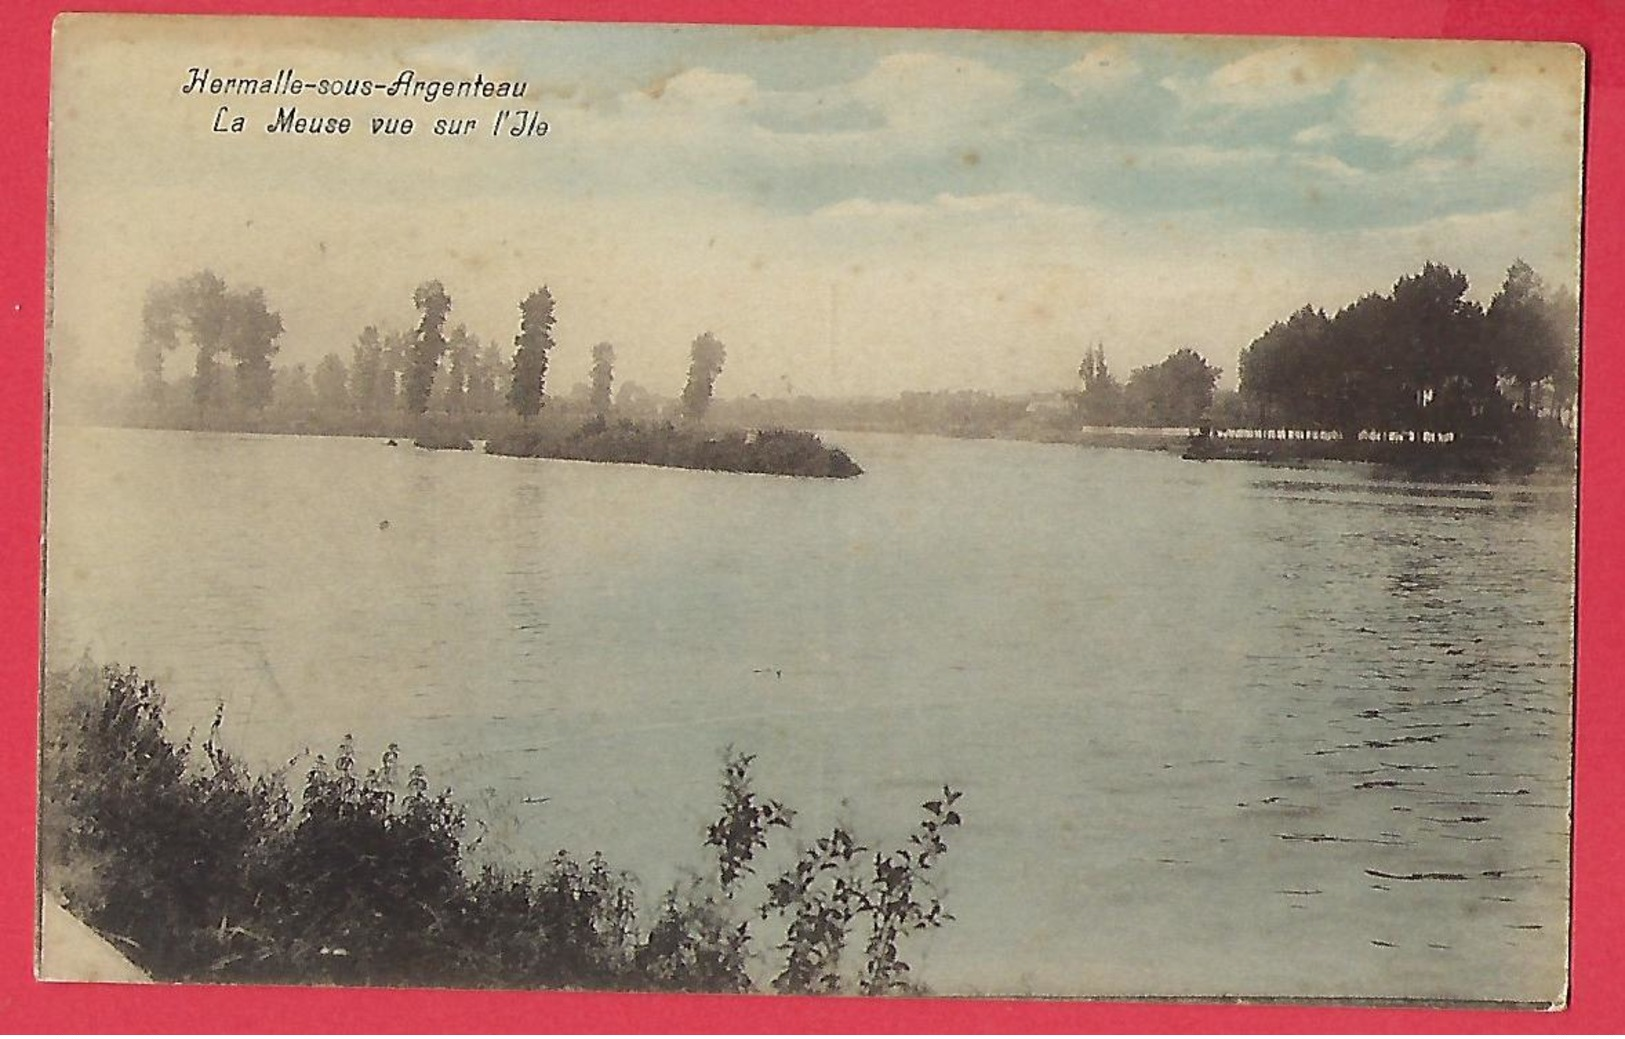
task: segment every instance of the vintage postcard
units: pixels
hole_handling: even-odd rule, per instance
[[[42,978],[383,986],[1562,1005],[1568,980],[1583,52],[1555,44],[85,14],[58,20],[54,52],[39,969]]]

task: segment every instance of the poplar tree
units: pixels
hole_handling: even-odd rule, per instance
[[[513,360],[511,384],[509,388],[508,400],[514,411],[527,421],[539,413],[543,405],[549,350],[554,346],[551,330],[555,322],[553,296],[544,285],[520,302],[520,329],[515,338],[516,351]]]
[[[444,329],[446,318],[452,307],[452,300],[438,280],[421,284],[414,294],[414,302],[420,313],[420,320],[412,346],[404,388],[404,402],[408,413],[420,414],[426,411],[439,363],[447,347]]]
[[[702,420],[710,405],[716,380],[724,364],[726,353],[724,346],[710,332],[705,332],[695,339],[691,347],[691,362],[681,400],[684,415],[695,421]]]
[[[593,348],[593,365],[591,373],[591,400],[596,413],[601,416],[610,411],[613,380],[613,367],[615,359],[614,346],[608,342],[601,342]]]

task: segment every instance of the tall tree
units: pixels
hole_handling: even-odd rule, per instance
[[[444,325],[453,303],[440,281],[435,280],[421,284],[414,293],[413,300],[421,315],[412,346],[404,390],[404,401],[407,412],[421,415],[427,408],[436,373],[447,346]]]
[[[227,295],[228,315],[226,325],[226,349],[235,362],[236,397],[239,403],[254,410],[263,409],[272,399],[274,385],[271,358],[279,349],[276,341],[284,329],[280,316],[270,310],[265,301],[263,290],[256,287]]]
[[[148,393],[156,399],[163,395],[163,355],[178,348],[184,337],[196,350],[193,400],[201,408],[227,405],[234,398],[243,406],[260,409],[270,402],[273,394],[272,356],[278,351],[277,340],[284,331],[280,316],[270,309],[260,288],[232,290],[212,271],[204,270],[170,284],[154,286],[149,292],[143,310],[143,330],[136,360]],[[235,362],[234,377],[228,381],[219,360],[224,354]]]
[[[348,374],[348,395],[353,409],[365,413],[374,413],[385,410],[380,397],[380,386],[383,367],[383,343],[377,326],[368,325],[364,328],[352,346],[352,360]]]
[[[683,414],[694,422],[702,420],[711,403],[715,382],[722,369],[726,355],[724,345],[708,331],[695,338],[691,346],[691,361],[685,386],[681,399]]]
[[[327,415],[338,415],[350,410],[352,403],[349,375],[341,358],[335,353],[329,351],[318,364],[313,377],[313,389],[316,405],[320,411]]]
[[[1580,318],[1578,298],[1568,286],[1562,284],[1552,294],[1549,311],[1558,336],[1561,359],[1552,375],[1553,406],[1564,423],[1572,427],[1573,414],[1577,401],[1579,374],[1579,348]]]
[[[475,363],[470,375],[469,392],[469,405],[471,410],[480,413],[489,413],[498,410],[501,398],[498,389],[502,372],[506,366],[496,343],[488,343],[475,352]]]
[[[470,386],[477,361],[479,341],[460,323],[452,329],[449,337],[445,364],[441,375],[437,382],[436,398],[444,410],[452,414],[460,414],[468,409]]]
[[[179,345],[179,330],[177,326],[181,318],[180,294],[178,284],[155,284],[149,288],[143,307],[141,340],[137,350],[136,365],[142,377],[144,394],[154,403],[162,404],[165,398],[164,365],[165,354],[176,350]]]
[[[1209,365],[1200,354],[1189,348],[1180,348],[1156,365],[1135,369],[1125,390],[1127,408],[1135,422],[1154,427],[1197,426],[1212,406],[1215,386],[1221,370]]]
[[[1396,377],[1382,345],[1388,341],[1394,316],[1392,301],[1380,293],[1371,293],[1338,311],[1329,322],[1319,363],[1326,368],[1332,392],[1314,402],[1322,411],[1317,416],[1319,426],[1337,430],[1344,439],[1357,439],[1363,430],[1388,430],[1400,428],[1408,421],[1409,405],[1404,386]]]
[[[277,368],[274,373],[274,403],[279,410],[296,416],[308,413],[315,407],[315,399],[310,376],[303,363],[290,367]]]
[[[1329,323],[1324,313],[1306,304],[1283,322],[1277,322],[1242,351],[1239,364],[1240,394],[1254,407],[1259,428],[1313,428],[1322,424],[1314,417],[1312,401],[1324,391],[1317,378],[1328,356],[1325,345]]]
[[[385,410],[396,410],[405,407],[405,386],[413,355],[413,338],[411,334],[401,331],[391,331],[384,336],[382,347],[383,364],[379,377],[378,397]]]
[[[1383,364],[1395,373],[1411,402],[1409,427],[1417,440],[1432,426],[1439,429],[1458,420],[1443,404],[1442,393],[1452,400],[1471,393],[1484,393],[1484,382],[1489,373],[1489,354],[1483,342],[1480,307],[1464,298],[1469,284],[1464,275],[1438,263],[1428,262],[1419,273],[1398,279],[1390,295],[1392,306],[1387,336],[1379,353]]]
[[[607,414],[611,406],[615,352],[613,345],[608,342],[600,342],[592,350],[593,363],[591,373],[591,398],[594,411],[601,416]]]
[[[178,295],[196,350],[193,390],[194,402],[200,409],[227,404],[227,390],[218,358],[223,349],[227,307],[225,282],[211,271],[205,270],[183,280],[178,287]]]
[[[515,338],[516,351],[513,359],[512,378],[507,398],[514,411],[527,421],[539,413],[543,404],[549,352],[553,345],[551,330],[555,322],[553,298],[548,288],[544,286],[526,297],[520,304],[520,329]]]
[[[1121,418],[1123,387],[1109,370],[1102,343],[1087,351],[1078,371],[1083,388],[1075,399],[1081,420],[1087,425],[1115,425]]]
[[[1553,377],[1565,362],[1563,336],[1542,280],[1529,264],[1520,258],[1510,266],[1500,289],[1493,298],[1487,314],[1490,341],[1499,373],[1511,381],[1519,389],[1521,406],[1526,412],[1535,410],[1535,387]]]

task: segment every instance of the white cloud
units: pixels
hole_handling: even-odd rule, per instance
[[[886,219],[896,220],[918,218],[932,211],[928,205],[915,203],[880,201],[860,197],[847,199],[820,208],[812,214],[813,219],[820,219],[840,221]]]
[[[1327,154],[1298,155],[1294,161],[1298,166],[1314,173],[1348,179],[1355,179],[1364,175],[1362,171],[1334,156]]]
[[[1297,132],[1292,138],[1295,143],[1303,145],[1313,145],[1326,143],[1337,138],[1340,132],[1335,126],[1327,123],[1313,125]]]
[[[1302,41],[1259,51],[1224,65],[1207,77],[1205,99],[1224,104],[1247,107],[1264,107],[1297,102],[1330,92],[1352,69],[1351,55],[1339,45]]]
[[[915,220],[956,218],[962,221],[985,217],[1007,220],[1036,218],[1045,221],[1086,217],[1090,211],[1080,206],[1047,203],[1026,192],[1004,192],[973,195],[939,193],[927,202],[918,203],[874,200],[861,197],[847,199],[820,208],[811,215],[813,220]]]
[[[1410,165],[1409,172],[1432,180],[1437,180],[1456,175],[1463,169],[1463,163],[1460,159],[1440,156],[1423,156]]]
[[[1133,165],[1155,168],[1173,168],[1216,169],[1272,162],[1277,158],[1276,153],[1266,149],[1250,147],[1244,148],[1224,147],[1202,144],[1172,145],[1136,150]]]
[[[1075,97],[1117,89],[1134,79],[1141,71],[1140,67],[1120,44],[1108,43],[1095,48],[1076,61],[1060,70],[1051,78],[1051,82]]]
[[[1044,204],[1024,191],[976,195],[938,194],[933,203],[940,209],[953,213],[976,214],[1028,215],[1053,213],[1064,209],[1069,210],[1076,208]]]
[[[742,74],[726,73],[704,68],[695,68],[658,82],[645,90],[644,95],[656,102],[682,105],[693,108],[735,110],[756,103],[760,96],[757,85],[751,77]]]
[[[1459,80],[1416,64],[1386,62],[1363,68],[1351,79],[1347,119],[1354,132],[1402,146],[1424,147],[1441,141],[1457,124],[1457,115],[1449,101],[1451,89]]]
[[[1566,162],[1579,160],[1582,112],[1581,81],[1578,75],[1568,79],[1504,72],[1470,86],[1457,112],[1459,119],[1476,129],[1481,148],[1497,157],[1536,156],[1545,152]]]
[[[883,113],[891,127],[905,131],[932,131],[947,127],[990,122],[1012,104],[1022,84],[1018,78],[976,61],[937,54],[912,52],[887,55],[871,71],[848,88],[851,95]]]
[[[1363,68],[1351,81],[1346,123],[1352,131],[1406,149],[1425,150],[1464,130],[1472,135],[1477,166],[1514,169],[1536,164],[1579,169],[1583,87],[1576,53],[1560,48],[1546,47],[1500,53],[1463,86],[1460,69],[1388,62]]]

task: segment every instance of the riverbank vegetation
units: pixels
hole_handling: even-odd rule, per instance
[[[1101,346],[1089,352],[1078,372],[1084,389],[1070,396],[1080,422],[1110,426],[1125,419],[1144,424],[1187,426],[1198,432],[1186,457],[1292,461],[1321,459],[1361,461],[1457,471],[1525,470],[1574,458],[1572,428],[1578,396],[1578,302],[1566,288],[1552,289],[1521,259],[1513,264],[1487,307],[1469,299],[1466,275],[1434,262],[1397,281],[1388,294],[1371,293],[1330,314],[1308,305],[1270,326],[1239,353],[1239,389],[1218,395],[1202,381],[1198,354],[1172,355],[1156,369],[1138,369],[1126,388],[1112,379]],[[1164,404],[1147,408],[1143,387],[1161,385],[1150,399]]]
[[[210,271],[151,288],[143,312],[143,332],[136,358],[141,388],[110,416],[128,425],[200,430],[380,437],[408,441],[430,449],[468,449],[474,440],[486,440],[494,453],[526,457],[568,458],[782,475],[852,477],[863,472],[843,450],[826,448],[814,435],[781,429],[728,429],[706,421],[727,349],[712,333],[702,333],[692,341],[686,382],[678,399],[665,401],[629,383],[614,394],[615,345],[603,341],[592,348],[591,382],[560,398],[548,393],[547,379],[555,344],[556,301],[545,285],[520,300],[518,326],[511,357],[460,325],[449,324],[454,300],[439,281],[424,282],[412,296],[419,320],[411,331],[384,331],[373,325],[361,330],[347,360],[329,352],[310,374],[304,365],[273,367],[284,326],[259,289],[233,289]],[[173,379],[166,371],[167,359],[184,350],[193,354],[192,371]]]
[[[1411,441],[1473,439],[1511,445],[1560,435],[1572,421],[1578,386],[1578,305],[1571,292],[1549,290],[1533,269],[1521,261],[1513,264],[1487,308],[1467,298],[1468,278],[1444,265],[1429,263],[1420,272],[1399,279],[1388,294],[1369,294],[1330,314],[1307,305],[1268,328],[1241,353],[1239,402],[1243,421],[1254,428],[1329,433],[1346,442],[1401,432]]]
[[[1378,460],[1447,457],[1481,466],[1519,468],[1572,458],[1578,375],[1578,304],[1571,290],[1549,286],[1527,263],[1517,261],[1486,305],[1470,299],[1467,277],[1437,262],[1331,312],[1309,304],[1273,324],[1240,350],[1236,386],[1220,388],[1221,370],[1194,346],[1183,346],[1119,379],[1101,342],[1085,350],[1073,388],[1007,397],[981,391],[906,392],[891,398],[714,398],[727,350],[708,332],[694,338],[682,392],[662,396],[632,383],[616,385],[614,344],[594,345],[590,380],[561,395],[547,390],[556,302],[544,286],[523,300],[513,356],[449,320],[452,299],[436,281],[417,291],[418,326],[406,332],[364,328],[346,360],[332,352],[309,374],[302,365],[272,367],[282,322],[257,289],[233,289],[208,272],[152,289],[138,361],[142,389],[121,408],[120,420],[134,425],[430,439],[445,436],[491,441],[504,453],[702,467],[721,464],[736,471],[776,472],[782,454],[798,475],[841,474],[850,461],[791,448],[785,429],[832,429],[1011,438],[1093,445],[1183,449],[1192,431],[1246,445],[1206,443],[1193,452],[1201,456]],[[195,349],[193,369],[175,380],[165,377],[165,358],[185,345]],[[776,450],[752,450],[763,436]]]
[[[640,424],[624,419],[611,423],[597,417],[562,436],[546,430],[523,429],[487,442],[487,453],[521,457],[543,457],[598,462],[640,463],[660,466],[728,472],[842,478],[859,475],[862,471],[842,449],[825,446],[816,435],[797,431],[775,430],[712,432],[692,427],[681,428],[669,422]]]
[[[712,864],[648,905],[634,877],[595,854],[583,859],[562,851],[540,864],[475,863],[474,821],[450,791],[435,791],[422,767],[407,768],[392,745],[371,768],[361,763],[348,736],[332,754],[266,773],[248,768],[222,746],[219,719],[200,745],[167,732],[159,690],[135,671],[84,665],[46,677],[42,745],[41,863],[44,883],[64,897],[69,908],[157,980],[481,987],[560,987],[688,991],[887,994],[920,991],[905,953],[908,936],[951,920],[932,882],[950,834],[961,822],[952,788],[921,804],[919,825],[895,848],[867,847],[843,824],[806,837],[790,807],[756,792],[750,755],[726,754],[716,820],[703,835]]]

